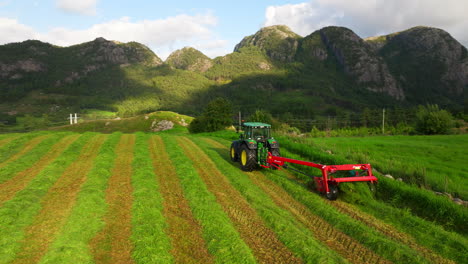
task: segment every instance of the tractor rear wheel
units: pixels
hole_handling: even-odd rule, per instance
[[[240,161],[241,169],[244,171],[251,171],[255,169],[257,163],[256,158],[256,151],[254,150],[249,149],[246,145],[243,145],[241,148],[240,157]]]
[[[334,184],[330,184],[328,185],[329,189],[329,193],[326,194],[327,199],[332,200],[336,200],[338,197],[338,186]]]
[[[231,161],[235,162],[239,161],[239,155],[240,154],[236,153],[236,151],[233,143],[232,145],[231,143],[230,152]]]

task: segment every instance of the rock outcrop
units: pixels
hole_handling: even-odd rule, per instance
[[[253,35],[245,37],[240,43],[236,45],[234,51],[237,52],[243,47],[252,46],[258,47],[268,55],[271,59],[283,62],[290,62],[294,60],[297,49],[299,44],[300,36],[293,32],[287,26],[281,25],[279,26],[275,26],[265,27],[261,29]]]
[[[404,92],[390,72],[386,63],[383,59],[375,53],[373,48],[371,47],[362,39],[352,31],[346,28],[340,27],[327,27],[320,30],[320,34],[324,43],[333,54],[346,73],[354,77],[358,83],[364,86],[369,90],[376,92],[385,93],[399,100],[403,100],[405,96]]]

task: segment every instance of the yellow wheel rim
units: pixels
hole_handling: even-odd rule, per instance
[[[241,154],[241,159],[242,165],[246,165],[247,161],[247,154],[245,150],[243,150]]]
[[[234,158],[235,156],[235,152],[234,148],[231,148],[231,158]]]

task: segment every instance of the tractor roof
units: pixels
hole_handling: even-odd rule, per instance
[[[244,125],[243,126],[247,127],[262,128],[269,128],[272,126],[269,124],[257,122],[246,122],[242,124]]]

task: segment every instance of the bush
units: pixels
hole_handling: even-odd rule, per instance
[[[232,107],[230,103],[226,99],[222,98],[217,98],[209,103],[205,109],[202,115],[194,119],[189,126],[189,131],[192,133],[209,132],[218,131],[223,129],[228,126],[232,125]]]
[[[439,109],[438,105],[428,105],[426,106],[420,106],[416,115],[417,120],[416,123],[416,131],[422,134],[432,135],[435,134],[447,134],[450,129],[453,125],[453,119],[451,114],[445,110]]]

